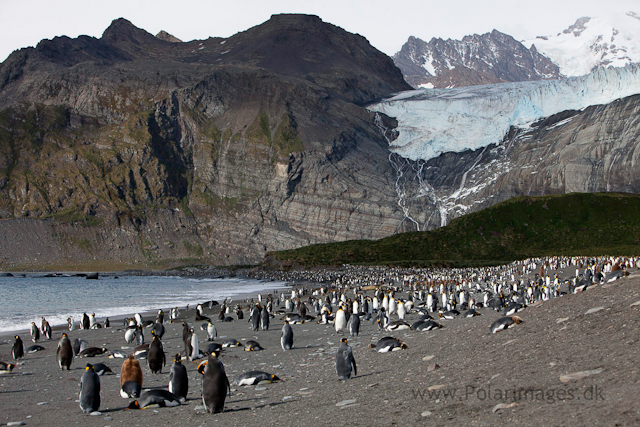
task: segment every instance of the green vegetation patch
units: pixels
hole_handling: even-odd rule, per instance
[[[292,250],[268,253],[267,257],[291,265],[302,265],[307,266],[353,264],[426,267],[437,266],[462,267],[496,265],[530,257],[557,255],[571,256],[576,255],[640,255],[640,196],[624,194],[604,193],[577,193],[564,195],[533,197],[518,197],[489,208],[453,220],[448,226],[431,231],[405,233],[374,241],[362,240],[314,245]]]

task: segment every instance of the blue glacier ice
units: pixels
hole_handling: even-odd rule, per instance
[[[599,68],[588,75],[566,79],[498,84],[446,89],[422,89],[403,92],[368,107],[371,111],[381,112],[398,120],[398,138],[390,143],[391,151],[405,158],[413,160],[428,160],[446,152],[461,152],[468,149],[474,150],[492,144],[501,142],[511,126],[526,128],[539,119],[567,110],[581,110],[593,105],[607,104],[617,99],[640,93],[640,64],[634,63],[621,68]]]

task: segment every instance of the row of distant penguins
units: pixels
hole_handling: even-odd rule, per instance
[[[443,327],[428,314],[437,311],[439,318],[452,319],[460,314],[455,307],[465,308],[467,317],[479,315],[474,309],[482,306],[504,311],[505,317],[499,319],[490,326],[492,334],[522,322],[520,318],[512,314],[526,307],[531,286],[544,286],[555,289],[551,295],[557,296],[558,280],[548,279],[531,283],[516,282],[510,286],[494,286],[490,289],[478,287],[462,289],[459,283],[440,284],[437,289],[433,286],[423,289],[415,283],[385,290],[378,288],[373,296],[365,296],[355,287],[340,285],[332,290],[321,288],[312,293],[323,298],[309,298],[309,302],[322,319],[317,323],[333,323],[337,334],[348,328],[349,334],[358,336],[360,317],[369,320],[374,313],[379,328],[388,331],[407,329],[422,331]],[[202,372],[217,380],[207,380],[207,391],[203,384],[203,401],[208,411],[218,412],[223,409],[229,383],[222,364],[217,358],[219,350],[210,354],[207,362],[203,363]],[[293,291],[292,299],[279,296],[285,302],[284,323],[281,333],[281,346],[286,350],[293,348],[293,331],[290,325],[316,319],[306,313],[306,305],[302,300],[306,290]],[[95,388],[99,381],[95,368],[88,364],[81,386],[81,406],[85,412],[95,410]],[[351,349],[344,337],[336,355],[336,370],[340,379],[348,379],[357,373],[356,363]],[[278,311],[271,313],[274,301],[270,299],[261,307],[259,303],[252,307],[249,319],[253,329],[268,329],[270,320]],[[572,282],[586,286],[590,283],[622,277],[620,265],[615,264],[606,275],[588,274],[592,269],[586,269],[583,275],[577,273]],[[188,357],[193,360],[204,356],[198,349],[197,336],[193,344],[194,331],[184,323],[183,338]],[[152,353],[164,356],[160,341],[164,331],[155,329],[157,325],[162,325],[162,320],[155,320],[152,331],[153,340],[146,355],[151,370],[153,357]],[[406,344],[393,337],[384,337],[374,346],[378,352],[394,351],[406,348]],[[132,403],[133,407],[147,404],[152,401],[162,400],[170,406],[173,401],[160,390]],[[69,359],[66,355],[70,344],[65,333],[58,344],[58,360],[62,370]],[[121,392],[132,398],[140,394],[141,379],[138,386],[125,385],[126,375]],[[413,310],[420,312],[422,317],[412,325],[403,322],[404,316]],[[130,330],[142,331],[142,318],[131,321],[125,333],[125,341]],[[195,319],[208,319],[207,328],[214,326],[198,306]],[[483,297],[483,303],[475,303],[474,293],[483,292],[492,298]],[[396,292],[408,292],[406,301],[395,297]],[[138,363],[133,354],[122,365]],[[346,294],[350,289],[355,293],[353,302]],[[174,366],[181,366],[179,354],[174,360]],[[208,405],[205,395],[216,396],[216,400],[208,399]],[[391,314],[399,316],[397,321],[391,321]],[[43,318],[43,336],[47,329]],[[334,316],[332,307],[339,306]],[[229,312],[224,305],[221,313]],[[439,309],[435,301],[440,301],[442,305]],[[268,379],[270,374],[259,372]],[[179,388],[170,386],[170,392]],[[256,349],[262,349],[255,341]],[[276,298],[276,307],[281,302]],[[157,351],[151,351],[152,344]],[[544,291],[539,298],[544,298]],[[212,337],[208,330],[208,338]],[[162,360],[160,367],[166,362]]]

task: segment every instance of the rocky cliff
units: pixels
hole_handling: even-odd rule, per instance
[[[266,251],[337,240],[381,237],[403,230],[402,215],[396,203],[393,172],[389,164],[387,144],[374,122],[375,115],[360,105],[366,102],[409,87],[390,58],[371,47],[363,37],[350,34],[311,15],[278,15],[263,24],[226,39],[215,38],[184,43],[159,39],[122,19],[114,21],[99,40],[90,37],[45,39],[35,47],[14,52],[0,67],[0,217],[0,262],[5,266],[35,264],[109,263],[134,264],[195,257],[216,264],[256,263]],[[38,248],[39,256],[16,245]]]

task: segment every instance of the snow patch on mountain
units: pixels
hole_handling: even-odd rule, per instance
[[[541,36],[521,42],[530,49],[533,44],[538,51],[548,57],[560,67],[560,72],[566,76],[578,76],[588,74],[596,67],[601,66],[621,67],[634,62],[640,62],[640,16],[632,11],[624,15],[617,15],[598,17],[584,17],[577,20],[575,24],[555,36]]]
[[[446,152],[461,152],[468,149],[473,150],[500,142],[511,126],[523,128],[540,119],[567,110],[580,110],[593,105],[607,104],[617,99],[640,93],[640,64],[633,64],[620,68],[599,68],[585,76],[556,80],[520,82],[447,89],[422,89],[404,92],[368,107],[371,111],[381,112],[398,120],[398,137],[390,145],[391,151],[405,158],[413,160],[428,160]]]

